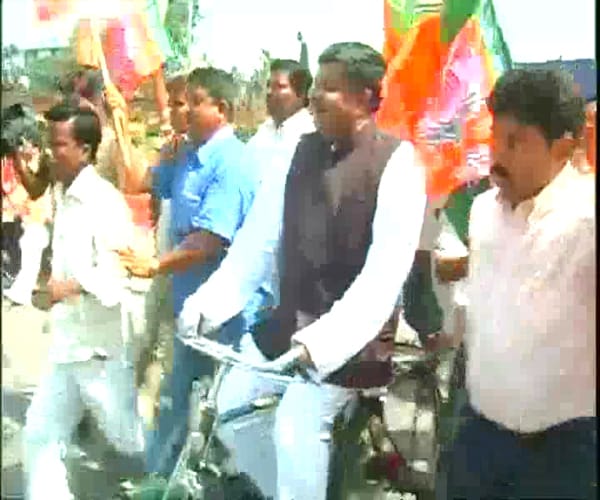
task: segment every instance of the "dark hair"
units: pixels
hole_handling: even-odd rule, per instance
[[[89,68],[84,68],[72,72],[63,80],[58,82],[58,90],[65,96],[73,94],[78,94],[88,100],[92,101],[100,96],[104,88],[103,78],[100,70]]]
[[[297,96],[305,98],[305,105],[308,105],[308,93],[312,85],[313,79],[309,70],[296,61],[289,59],[275,59],[270,66],[270,72],[286,72],[289,76],[290,83]]]
[[[585,122],[585,102],[583,97],[577,95],[572,76],[564,71],[528,69],[519,69],[506,72],[498,80],[488,99],[488,105],[492,113],[496,115],[510,115],[523,124],[537,126],[549,143],[569,132],[576,138],[581,135]]]
[[[380,103],[381,82],[385,73],[385,63],[381,54],[369,46],[358,42],[344,42],[331,45],[321,54],[318,60],[319,64],[334,63],[342,63],[345,67],[347,72],[347,76],[353,90],[361,91],[367,89],[372,90],[373,98],[371,104],[371,111],[377,111]]]
[[[212,98],[216,100],[223,100],[228,104],[231,111],[233,111],[237,99],[238,91],[233,76],[229,73],[223,70],[211,67],[197,68],[190,73],[187,79],[188,85],[193,87],[200,86],[205,89]]]
[[[184,90],[187,82],[187,74],[182,73],[168,78],[166,84],[166,88],[168,92],[173,92],[179,90]]]
[[[41,147],[41,136],[36,118],[35,111],[31,107],[21,103],[16,103],[2,110],[1,129],[0,153],[2,157],[14,154],[18,148],[25,141],[30,141],[33,145]]]
[[[90,158],[92,162],[95,161],[98,147],[102,139],[102,134],[100,121],[96,113],[89,109],[72,106],[66,103],[61,103],[52,107],[45,115],[46,120],[50,122],[63,122],[72,121],[73,125],[73,137],[78,144],[88,145],[90,148]]]

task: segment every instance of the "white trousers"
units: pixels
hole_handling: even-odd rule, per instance
[[[332,431],[335,418],[357,394],[355,390],[326,384],[320,385],[310,384],[300,380],[289,385],[277,411],[274,436],[277,456],[277,500],[298,500],[302,499],[325,500],[329,473],[329,464],[332,447]]]
[[[217,402],[220,414],[263,396],[275,393],[285,393],[276,412],[273,439],[275,446],[276,466],[271,468],[277,474],[276,483],[276,500],[325,500],[326,496],[334,419],[356,395],[356,391],[327,384],[317,385],[307,383],[301,379],[287,386],[256,375],[252,372],[239,369],[232,369],[223,380]],[[233,450],[240,464],[265,463],[264,449],[258,444],[254,447],[245,447]],[[267,361],[255,344],[250,334],[245,334],[241,341],[240,352],[251,361],[258,363]]]
[[[66,467],[64,461],[66,450],[73,432],[80,421],[86,408],[91,410],[102,431],[119,452],[127,454],[143,452],[143,437],[141,423],[137,416],[133,368],[121,360],[91,360],[85,362],[62,364],[54,364],[35,392],[32,402],[27,412],[25,430],[25,467],[27,494],[26,498],[30,500],[52,499],[57,500],[73,499],[68,483]]]
[[[31,296],[38,279],[43,251],[49,245],[49,237],[48,230],[44,224],[27,224],[21,237],[19,243],[21,250],[21,267],[11,288],[12,292],[15,297],[22,298],[27,302],[31,301]]]
[[[217,398],[217,405],[218,409],[221,414],[227,411],[251,402],[261,397],[277,393],[282,394],[285,390],[285,384],[275,382],[264,377],[261,377],[250,371],[237,368],[232,368],[223,379]],[[245,333],[240,340],[240,352],[249,362],[256,363],[261,363],[267,361],[256,345],[250,333]]]

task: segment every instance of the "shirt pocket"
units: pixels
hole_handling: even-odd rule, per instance
[[[84,207],[78,204],[70,204],[56,219],[53,238],[53,249],[54,253],[53,264],[53,268],[60,276],[55,276],[64,279],[69,279],[74,277],[75,264],[81,265],[82,259],[90,259],[92,256],[92,239],[88,229],[93,222],[88,216],[88,214]]]
[[[197,217],[201,209],[207,188],[210,181],[210,177],[207,173],[197,170],[187,169],[182,171],[174,186],[172,201],[172,217],[173,229],[176,237],[182,237],[188,234],[193,228],[193,222]]]

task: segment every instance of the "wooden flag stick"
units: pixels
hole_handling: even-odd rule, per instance
[[[112,115],[118,144],[121,150],[125,167],[128,173],[131,167],[130,141],[127,124],[127,119],[123,110],[116,108],[112,108]],[[106,87],[111,86],[116,89],[110,78],[101,42],[99,25],[96,18],[91,18],[90,22],[92,37],[97,59],[99,64]]]

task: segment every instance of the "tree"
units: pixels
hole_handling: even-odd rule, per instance
[[[23,68],[17,63],[17,58],[20,54],[20,50],[13,44],[7,46],[2,48],[2,78],[3,82],[9,82],[13,83],[17,81],[19,77],[23,75]]]
[[[58,79],[62,76],[69,74],[79,68],[75,57],[71,51],[64,51],[62,53],[34,60],[28,63],[26,73],[30,80],[30,89],[34,93],[46,94],[57,90],[58,86]]]
[[[269,77],[272,58],[269,51],[262,49],[261,60],[261,64],[254,72],[249,83],[249,98],[252,103],[258,102],[263,103],[266,97],[266,88]]]
[[[193,41],[192,33],[199,20],[203,19],[199,10],[198,0],[170,0],[165,18],[165,28],[170,39],[173,50],[175,54],[174,59],[181,65],[188,61],[188,54],[189,48]],[[191,11],[191,20],[189,16]]]

